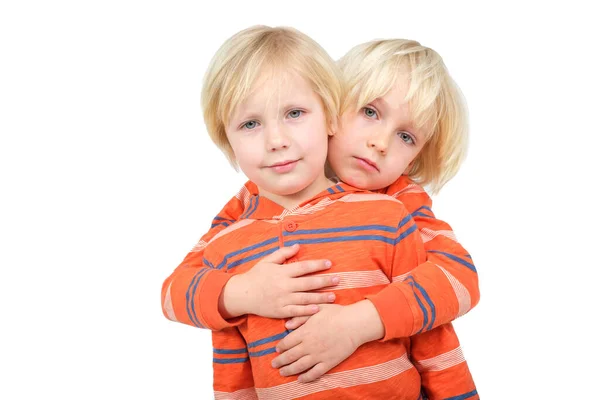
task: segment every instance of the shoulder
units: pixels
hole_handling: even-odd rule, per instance
[[[377,220],[391,224],[395,220],[400,220],[410,213],[404,203],[397,198],[381,193],[374,193],[365,191],[349,194],[341,198],[337,202],[339,206],[338,210],[348,216],[355,219],[366,221],[372,221]]]
[[[416,183],[407,176],[403,175],[395,182],[386,189],[385,193],[400,201],[405,205],[409,212],[413,212],[424,206],[429,208],[432,206],[432,202],[431,198],[425,189],[420,185]]]
[[[256,226],[251,226],[258,221],[250,219],[243,219],[233,223],[226,228],[222,230],[209,241],[206,245],[213,245],[221,239],[229,235],[234,234],[246,234],[250,230],[256,229]]]

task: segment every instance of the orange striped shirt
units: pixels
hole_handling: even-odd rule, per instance
[[[424,190],[404,176],[386,191],[402,201],[411,211],[425,245],[428,260],[423,262],[408,275],[391,276],[392,284],[386,284],[373,272],[350,281],[357,282],[367,279],[386,286],[383,290],[365,294],[376,306],[382,318],[386,332],[385,342],[393,338],[401,338],[420,332],[430,332],[412,338],[413,342],[425,341],[443,343],[442,346],[413,346],[414,363],[421,375],[424,390],[430,399],[455,398],[474,399],[478,398],[469,372],[459,347],[458,339],[450,325],[439,326],[469,311],[479,300],[477,276],[469,256],[457,242],[449,226],[435,218],[430,208],[431,202]],[[255,199],[256,187],[251,183],[247,183],[237,196],[225,208],[213,222],[212,230],[204,237],[163,285],[163,310],[167,318],[192,325],[214,329],[221,329],[241,324],[242,318],[227,322],[221,318],[218,312],[217,301],[223,287],[231,275],[216,268],[200,266],[206,243],[214,234],[231,225],[240,215],[244,221],[248,217],[255,218],[257,205]],[[319,257],[311,252],[304,258],[313,259]],[[214,357],[219,358],[218,346]],[[236,367],[247,368],[243,363]],[[236,376],[244,375],[238,370]],[[242,351],[242,346],[233,350]],[[376,214],[372,208],[369,213]],[[258,352],[265,350],[257,347]],[[355,215],[364,215],[353,211]]]

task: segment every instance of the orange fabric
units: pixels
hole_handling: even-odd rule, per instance
[[[440,330],[435,328],[470,310],[479,300],[477,275],[465,250],[456,242],[448,225],[436,219],[430,209],[431,201],[425,191],[405,177],[401,178],[385,192],[402,201],[413,217],[425,242],[428,260],[421,259],[420,265],[412,270],[408,279],[400,280],[364,294],[375,304],[382,318],[387,333],[382,342],[402,340],[416,333],[429,331],[430,340],[444,344],[433,348],[433,352],[420,352],[418,356],[432,359],[425,365],[433,365],[444,360],[456,363],[462,357],[456,336],[450,325],[443,326]],[[257,191],[252,183],[248,182],[238,196],[230,201],[214,221],[211,230],[164,283],[162,292],[163,310],[168,318],[188,324],[218,330],[239,325],[239,333],[248,321],[242,318],[231,321],[223,320],[217,310],[218,297],[231,274],[203,265],[205,243],[248,211],[249,201]],[[441,371],[420,370],[424,387],[430,399],[458,396],[467,399],[477,398],[476,391],[465,361]],[[351,211],[364,224],[363,212],[388,216],[382,219],[388,222],[398,216],[383,212],[381,208],[371,208],[366,211]],[[320,258],[312,251],[309,255],[301,253],[304,259]],[[254,384],[252,379],[242,379],[248,389]],[[245,342],[242,335],[237,350],[241,352]],[[230,364],[220,364],[215,371],[215,376],[219,376],[218,370]],[[448,383],[458,380],[464,383],[448,387]],[[445,384],[436,386],[438,380]],[[359,393],[355,387],[351,393]],[[225,356],[235,358],[235,354]]]

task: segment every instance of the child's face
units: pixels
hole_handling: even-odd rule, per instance
[[[426,140],[422,130],[415,129],[412,124],[409,104],[404,100],[408,89],[408,82],[394,85],[388,93],[372,102],[358,111],[350,110],[344,113],[341,118],[339,131],[329,140],[329,163],[339,178],[349,184],[362,189],[375,190],[387,187],[399,178],[408,168],[425,144]]]
[[[226,128],[226,133],[240,167],[247,177],[258,186],[262,195],[281,204],[286,203],[278,196],[301,196],[300,201],[304,201],[331,185],[324,175],[324,166],[327,155],[328,129],[326,118],[320,99],[306,80],[294,73],[281,73],[273,75],[263,75],[256,83],[247,99],[234,110],[231,120]]]

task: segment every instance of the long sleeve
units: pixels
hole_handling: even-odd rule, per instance
[[[455,399],[474,400],[479,399],[475,384],[463,355],[457,336],[452,325],[448,323],[430,331],[411,337],[411,358],[421,377],[422,387],[429,400]]]
[[[209,232],[204,235],[162,285],[161,302],[163,313],[170,320],[197,327],[218,330],[235,325],[223,319],[218,310],[218,302],[222,291],[232,275],[204,264],[204,250],[209,241],[235,221],[243,214],[251,194],[257,191],[256,186],[248,181],[241,189],[237,195],[230,200],[214,219]]]
[[[384,322],[384,315],[393,326],[398,320],[402,321],[403,311],[411,307],[410,301],[414,299],[424,326],[434,325],[435,307],[426,287],[427,281],[415,278],[417,270],[425,264],[425,248],[423,234],[417,228],[414,214],[400,208],[397,217],[401,219],[399,240],[397,240],[393,250],[391,273],[392,283],[377,294],[366,297],[374,302]],[[422,379],[422,387],[429,400],[448,399],[478,399],[476,388],[470,372],[461,350],[458,338],[451,324],[447,323],[411,336],[410,356]],[[384,339],[393,337],[394,331],[390,332],[386,326],[386,331]],[[406,286],[410,288],[410,296],[406,296]]]
[[[369,298],[377,308],[385,328],[385,340],[401,337],[406,337],[425,332],[452,321],[472,309],[479,302],[479,290],[477,273],[470,256],[457,241],[449,225],[435,217],[431,209],[431,199],[421,187],[403,177],[386,192],[401,201],[412,215],[424,244],[427,260],[420,263],[410,273],[394,275],[392,283],[376,295]]]
[[[254,386],[251,364],[249,358],[249,353],[244,339],[239,330],[234,327],[212,332],[213,350],[213,386],[216,400],[251,400],[258,399]]]

